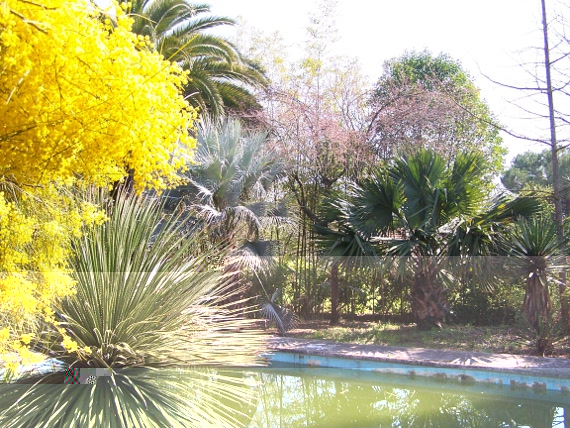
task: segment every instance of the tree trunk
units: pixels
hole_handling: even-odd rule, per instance
[[[127,196],[131,196],[134,192],[134,169],[129,169],[126,177],[122,181],[118,181],[114,182],[110,194],[113,201],[117,202],[119,196],[122,195]]]
[[[565,240],[563,227],[564,225],[562,186],[560,177],[558,153],[559,148],[557,143],[555,111],[553,94],[554,90],[552,85],[551,72],[551,66],[549,42],[545,0],[541,0],[543,32],[543,41],[544,61],[546,84],[546,92],[548,101],[549,117],[551,157],[555,215],[555,219],[557,228],[557,239],[562,249],[565,243]],[[567,329],[570,329],[570,301],[566,293],[566,272],[561,272],[559,278],[559,291],[561,306],[561,315]]]
[[[339,296],[338,267],[338,264],[335,262],[332,263],[330,276],[331,292],[331,316],[330,325],[338,325],[340,318],[340,316],[338,312]]]
[[[446,313],[446,292],[440,285],[436,283],[436,262],[429,257],[427,261],[422,261],[416,271],[411,291],[411,300],[412,314],[419,330],[429,330],[435,327],[442,329]]]
[[[535,329],[537,333],[541,334],[541,324],[547,321],[550,311],[550,301],[548,287],[545,280],[540,277],[545,273],[535,271],[527,278],[523,309],[528,320]]]

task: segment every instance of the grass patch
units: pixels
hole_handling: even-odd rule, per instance
[[[291,331],[289,335],[293,337],[312,339],[330,340],[341,342],[387,346],[416,347],[482,352],[530,355],[533,350],[530,342],[524,339],[524,334],[519,328],[512,326],[488,326],[446,325],[443,330],[418,331],[413,324],[398,324],[374,322],[366,322],[344,321],[338,326],[330,326],[326,320],[315,320],[301,323],[297,329]],[[554,350],[554,356],[570,356],[570,349],[565,346]]]

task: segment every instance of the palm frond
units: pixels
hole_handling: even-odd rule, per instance
[[[387,174],[380,172],[374,176],[368,181],[358,190],[352,203],[354,207],[350,210],[349,219],[351,225],[365,236],[369,238],[381,232],[388,231],[394,227],[398,219],[402,218],[401,209],[405,200],[404,189],[403,185],[398,182],[393,181]]]
[[[228,236],[234,235],[239,229],[247,232],[245,238],[249,240],[261,238],[266,224],[271,223],[284,223],[283,219],[278,221],[272,211],[271,204],[266,200],[270,186],[282,169],[274,154],[264,152],[264,147],[267,141],[267,133],[263,132],[249,134],[242,131],[241,124],[236,120],[229,120],[221,125],[205,120],[200,127],[198,137],[199,145],[196,158],[197,164],[190,166],[188,174],[188,184],[168,193],[184,201],[195,215],[222,227],[219,232]]]
[[[290,329],[294,328],[298,321],[298,320],[294,312],[286,308],[275,303],[281,292],[279,288],[273,294],[270,300],[262,303],[261,306],[261,312],[264,317],[274,322],[279,330],[281,335],[285,336]]]
[[[236,24],[234,19],[211,15],[209,4],[193,4],[185,0],[146,0],[132,2],[128,11],[129,15],[134,20],[132,31],[138,34],[150,37],[159,53],[189,71],[190,79],[185,94],[191,105],[211,114],[216,119],[224,116],[226,108],[239,109],[249,109],[259,107],[250,88],[257,86],[262,87],[268,84],[262,70],[254,63],[246,59],[232,43],[224,38],[207,33],[213,28]]]
[[[253,272],[256,276],[263,275],[267,275],[274,268],[275,264],[272,249],[273,243],[270,241],[246,241],[228,255],[226,264],[231,271],[240,270]]]

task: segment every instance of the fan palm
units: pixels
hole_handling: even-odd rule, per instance
[[[339,267],[343,266],[348,269],[358,266],[362,266],[367,257],[375,255],[375,250],[368,240],[362,238],[347,220],[351,206],[340,195],[334,192],[331,196],[324,201],[321,216],[322,222],[314,225],[317,235],[316,242],[318,247],[327,258],[330,266],[331,306],[331,325],[337,324],[341,318],[338,310],[339,302]]]
[[[564,245],[558,242],[556,235],[556,225],[551,218],[544,216],[522,219],[517,221],[507,237],[504,246],[507,254],[514,257],[518,265],[522,268],[525,279],[525,293],[523,306],[527,319],[537,332],[540,333],[540,327],[547,322],[551,309],[551,304],[548,286],[550,273],[555,265],[560,264],[556,262],[556,258],[561,256]],[[563,261],[559,258],[558,262]]]
[[[179,64],[183,69],[189,71],[189,81],[185,88],[185,94],[189,103],[216,118],[223,116],[227,110],[247,111],[260,108],[251,90],[254,87],[261,87],[267,83],[260,66],[245,58],[233,44],[224,38],[207,33],[207,31],[219,26],[234,25],[235,21],[229,18],[210,15],[210,6],[206,4],[194,4],[186,0],[132,0],[128,13],[134,20],[132,31],[142,36],[148,36],[158,52],[168,59]]]
[[[268,134],[261,132],[249,134],[244,133],[238,120],[232,119],[219,126],[206,122],[201,125],[198,135],[198,149],[195,159],[195,164],[190,165],[186,184],[168,192],[171,206],[177,205],[193,215],[196,220],[210,227],[212,239],[238,244],[263,240],[263,228],[286,221],[282,207],[270,203],[271,195],[271,187],[282,171],[282,167],[274,154],[265,149]]]
[[[207,121],[201,125],[198,135],[198,149],[194,164],[189,166],[186,184],[168,193],[171,207],[175,207],[191,216],[197,228],[207,228],[210,243],[223,243],[228,249],[226,268],[229,272],[236,269],[251,272],[261,286],[266,299],[263,306],[265,314],[277,315],[280,319],[277,323],[282,333],[291,317],[283,307],[277,312],[268,310],[277,308],[275,301],[271,296],[274,290],[268,290],[263,284],[263,279],[274,268],[272,256],[275,243],[266,240],[266,231],[291,224],[284,201],[272,202],[277,196],[273,191],[272,185],[278,180],[283,167],[274,154],[266,148],[267,134],[263,132],[243,133],[239,120],[231,119],[219,126]],[[288,316],[279,317],[280,313]]]
[[[539,209],[539,203],[524,197],[516,203],[510,203],[502,196],[499,203],[489,203],[482,181],[481,168],[485,161],[479,153],[462,153],[450,164],[433,151],[422,150],[407,158],[400,158],[355,189],[353,197],[348,200],[350,207],[347,211],[347,222],[367,240],[376,242],[381,253],[398,257],[399,261],[412,267],[411,301],[412,311],[419,328],[429,328],[435,325],[440,326],[447,312],[446,290],[443,285],[444,275],[443,266],[448,256],[480,255],[493,245],[493,234],[497,232],[501,224],[520,215],[531,215]]]

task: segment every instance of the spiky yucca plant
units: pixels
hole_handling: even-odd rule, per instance
[[[203,426],[202,422],[214,427],[216,417],[220,417],[220,426],[239,426],[230,421],[235,413],[223,402],[228,400],[243,404],[251,400],[251,392],[233,380],[228,383],[234,386],[219,386],[209,393],[204,386],[208,379],[223,379],[214,373],[201,375],[193,370],[194,384],[199,378],[202,391],[197,399],[199,387],[192,387],[188,375],[165,370],[164,368],[254,364],[264,341],[262,334],[252,328],[254,320],[244,319],[244,305],[238,310],[232,308],[232,296],[239,292],[232,283],[232,277],[225,275],[207,261],[214,251],[197,255],[193,252],[198,238],[182,233],[186,226],[177,216],[164,216],[161,201],[147,196],[127,197],[120,195],[108,210],[109,220],[99,227],[86,230],[83,236],[74,240],[71,264],[77,282],[76,293],[62,302],[55,312],[61,321],[56,325],[46,325],[34,349],[73,368],[110,368],[113,375],[98,382],[89,393],[71,392],[61,386],[51,391],[49,399],[34,388],[23,395],[16,387],[0,392],[0,421],[2,426]],[[121,374],[123,368],[160,369],[158,375],[143,374],[138,385],[134,376]],[[41,408],[50,416],[46,425],[30,424],[30,415]],[[40,383],[63,383],[62,372],[30,380]],[[136,417],[150,418],[148,423],[132,424]],[[39,406],[39,395],[49,404]],[[78,416],[73,416],[73,406],[80,408]],[[153,412],[170,421],[166,425]],[[67,338],[62,341],[62,328]],[[183,420],[179,425],[171,421]],[[145,376],[155,379],[151,383]]]
[[[176,216],[165,217],[161,208],[161,201],[147,197],[127,198],[121,195],[109,210],[109,220],[100,227],[86,230],[83,236],[73,242],[74,253],[71,263],[77,283],[77,293],[65,300],[57,310],[62,321],[60,325],[77,345],[77,352],[72,352],[60,345],[58,330],[54,328],[48,329],[41,343],[41,350],[70,365],[96,367],[170,366],[225,363],[236,364],[252,363],[262,343],[259,333],[247,328],[251,321],[221,302],[228,302],[236,291],[230,276],[225,276],[209,264],[208,259],[213,253],[193,254],[197,238],[183,233],[185,226]]]
[[[564,328],[564,323],[554,312],[549,289],[556,283],[555,275],[567,268],[564,247],[557,240],[556,224],[549,215],[538,215],[528,218],[521,218],[513,226],[503,240],[502,244],[506,254],[512,257],[512,262],[525,282],[525,293],[523,305],[523,309],[527,322],[526,334],[534,343],[535,353],[542,355],[551,353],[555,343],[567,339],[568,335]]]
[[[41,343],[43,352],[70,365],[97,367],[169,366],[228,363],[235,364],[252,363],[262,344],[261,335],[249,328],[251,321],[243,318],[243,308],[239,313],[223,302],[231,301],[236,291],[229,277],[210,266],[208,261],[214,253],[192,254],[198,238],[181,233],[185,225],[175,216],[167,217],[162,213],[162,201],[143,196],[137,198],[120,196],[109,209],[109,220],[100,227],[86,230],[83,236],[73,242],[74,253],[71,263],[77,283],[77,293],[64,301],[57,310],[67,334],[78,345],[75,353],[60,345],[57,328],[47,329]]]

